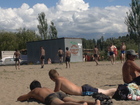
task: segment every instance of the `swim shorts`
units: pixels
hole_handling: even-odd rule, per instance
[[[125,51],[123,50],[120,52],[123,54],[125,54]]]
[[[135,80],[134,78],[132,82],[129,83],[137,83],[135,84],[140,85],[140,76],[136,77]]]
[[[114,53],[115,52],[109,52],[110,54],[111,57]]]
[[[87,84],[86,84],[82,86],[82,96],[90,96],[94,94],[94,93],[98,93],[98,89],[91,86]]]
[[[98,57],[98,55],[96,54],[94,54],[94,57]]]
[[[67,97],[69,96],[64,93],[60,92],[55,92],[57,93],[53,93],[46,97],[45,100],[45,104],[47,105],[51,105],[51,102],[56,98],[61,99],[59,100],[63,100],[66,96]]]
[[[64,55],[60,54],[59,53],[59,57],[62,57]]]
[[[66,58],[66,62],[70,62],[70,57],[68,55]]]
[[[42,54],[41,59],[45,59],[45,56],[43,55]]]
[[[15,58],[14,61],[17,61],[15,62],[19,61],[19,58]]]

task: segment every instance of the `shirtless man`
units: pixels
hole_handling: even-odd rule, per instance
[[[140,85],[140,67],[137,66],[135,62],[134,62],[137,55],[134,50],[127,50],[126,53],[126,60],[124,64],[123,65],[122,70],[122,74],[124,83],[127,83],[134,82],[138,85]]]
[[[70,52],[68,47],[66,47],[65,58],[66,64],[66,68],[68,68],[68,65],[70,69],[70,64],[71,52]]]
[[[109,53],[110,55],[110,59],[112,64],[115,64],[115,55],[114,50],[115,46],[112,44],[111,44]]]
[[[125,60],[125,54],[126,46],[124,42],[122,42],[122,44],[120,48],[121,48],[121,62],[122,64]]]
[[[63,50],[60,48],[59,47],[58,54],[60,62],[61,65],[63,62]]]
[[[49,72],[49,76],[51,80],[55,82],[55,86],[54,91],[57,92],[61,90],[62,91],[66,93],[67,94],[73,95],[86,96],[90,96],[95,93],[102,93],[109,96],[113,96],[116,90],[116,88],[114,88],[106,90],[101,89],[97,88],[95,88],[87,84],[86,84],[82,86],[78,86],[73,83],[67,79],[63,77],[59,76],[59,74],[55,69],[51,69]]]
[[[94,55],[94,59],[96,63],[97,66],[98,64],[98,59],[99,51],[96,45],[95,44],[95,48],[93,50]]]
[[[41,47],[41,53],[40,57],[41,63],[41,68],[45,67],[44,66],[45,55],[45,51],[43,47]]]
[[[15,68],[18,69],[20,69],[20,53],[16,48],[14,54],[13,58],[16,58],[14,59],[15,61]],[[17,67],[18,64],[18,68]]]
[[[32,83],[31,81],[30,88],[31,91],[30,92],[21,96],[17,98],[17,101],[25,101],[30,99],[31,98],[37,99],[38,100],[47,105],[88,105],[87,102],[83,101],[77,101],[71,98],[64,93],[60,92],[55,92],[50,89],[45,87],[41,87],[41,85],[39,81],[34,80]],[[100,101],[99,100],[95,103],[91,102],[89,102],[89,105],[100,105]]]

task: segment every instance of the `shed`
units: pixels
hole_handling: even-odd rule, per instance
[[[52,62],[53,63],[57,63],[59,62],[59,58],[57,52],[58,54],[58,49],[61,48],[64,52],[66,51],[66,47],[68,47],[71,52],[71,62],[82,62],[83,60],[83,56],[82,39],[80,38],[56,38],[58,39],[53,39],[45,40],[37,41],[27,42],[27,52],[28,62],[31,63],[36,63],[40,62],[40,47],[42,46],[45,50],[45,63],[46,63],[48,58],[50,58]],[[65,58],[65,55],[62,57]]]

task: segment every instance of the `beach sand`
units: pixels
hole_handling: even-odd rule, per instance
[[[43,87],[47,87],[53,89],[54,89],[54,82],[49,78],[48,73],[50,69],[56,69],[59,73],[60,75],[65,77],[76,84],[77,85],[81,86],[84,84],[89,84],[95,87],[104,89],[113,88],[118,86],[118,84],[123,84],[121,71],[122,67],[123,64],[119,61],[114,65],[113,64],[112,66],[110,61],[100,61],[98,66],[96,66],[95,62],[85,62],[71,63],[71,68],[65,68],[65,64],[61,65],[57,64],[45,64],[45,66],[42,70],[40,65],[21,65],[20,70],[16,70],[14,66],[0,66],[0,90],[1,88],[0,97],[0,105],[44,105],[41,103],[39,103],[35,101],[30,102],[24,101],[26,102],[18,102],[16,101],[19,96],[29,92],[30,91],[29,87],[30,83],[34,80],[39,80],[41,83]],[[139,101],[117,101],[113,99],[113,105],[139,105],[140,103]],[[78,100],[86,100],[93,101],[96,99],[94,99],[90,96],[74,96],[70,95],[70,97],[72,97]],[[140,64],[140,60],[136,60],[136,64]]]

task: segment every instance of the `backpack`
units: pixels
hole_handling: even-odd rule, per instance
[[[129,89],[128,89],[126,84],[119,84],[117,90],[113,96],[112,98],[118,100],[128,100],[128,97],[127,97],[129,93]]]

